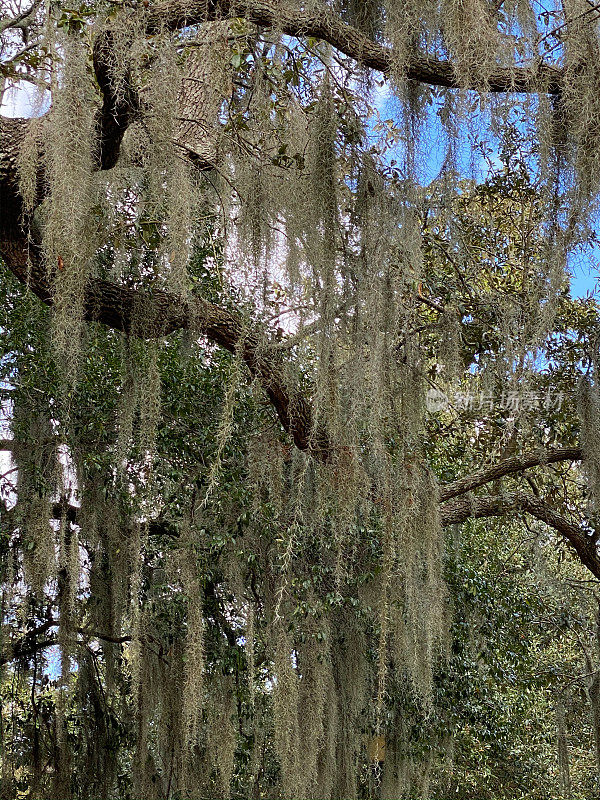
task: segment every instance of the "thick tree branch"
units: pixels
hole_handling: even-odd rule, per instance
[[[249,329],[241,315],[198,297],[183,300],[164,291],[143,292],[103,280],[96,279],[90,282],[85,297],[85,318],[142,338],[154,338],[168,335],[176,330],[189,329],[217,344],[232,353],[240,353],[252,376],[258,378],[277,414],[283,427],[292,437],[297,447],[303,451],[311,447],[312,411],[309,401],[284,378],[282,360],[278,352],[271,350],[265,337]],[[38,269],[23,270],[24,265],[11,261],[11,253],[3,253],[7,266],[47,304],[52,304],[52,296],[46,280],[41,278]],[[326,445],[323,441],[315,441],[312,449],[321,452]]]
[[[151,33],[164,29],[165,25],[174,29],[227,18],[243,18],[252,24],[275,29],[293,37],[313,37],[329,43],[339,51],[364,66],[387,75],[394,69],[393,52],[390,47],[375,41],[344,21],[338,14],[326,6],[307,10],[294,3],[277,0],[168,0],[155,4],[149,11],[147,29]],[[114,83],[116,62],[113,47],[114,33],[108,28],[98,36],[94,44],[93,61],[98,84],[103,96],[103,103],[97,114],[97,147],[95,156],[99,169],[110,169],[116,164],[123,136],[140,109],[140,98],[128,82],[118,91]],[[528,67],[498,68],[488,79],[485,86],[462,87],[497,92],[545,92],[557,94],[561,90],[562,70],[539,61]],[[460,88],[452,62],[427,56],[414,56],[406,66],[406,77],[417,82],[450,88]],[[202,169],[210,165],[202,162]]]
[[[442,506],[441,514],[443,525],[460,524],[471,518],[481,518],[493,516],[502,516],[513,511],[525,511],[553,528],[566,539],[578,556],[582,564],[588,568],[596,578],[600,578],[600,558],[595,542],[579,527],[557,512],[542,500],[526,492],[517,491],[499,495],[456,499]]]
[[[580,461],[583,457],[581,448],[574,447],[549,450],[540,450],[505,459],[497,463],[442,487],[440,491],[440,499],[442,503],[450,499],[467,493],[481,486],[503,477],[521,472],[532,467],[567,461]]]
[[[329,43],[336,49],[366,67],[388,75],[393,69],[392,49],[371,39],[354,27],[345,23],[337,13],[325,5],[308,10],[297,3],[278,0],[189,0],[167,0],[153,5],[149,12],[149,31],[157,30],[166,24],[173,29],[225,17],[238,17],[260,26],[273,28],[293,37],[313,37]],[[494,92],[561,92],[562,70],[541,62],[530,67],[498,68],[490,77],[484,89]],[[421,56],[411,58],[406,68],[406,76],[414,81],[451,88],[459,88],[454,68],[450,61]],[[482,89],[484,86],[460,87]]]
[[[115,84],[116,62],[113,43],[114,35],[110,29],[96,37],[93,49],[93,63],[97,81],[103,96],[103,103],[96,116],[97,144],[96,142],[95,162],[100,169],[111,169],[117,162],[123,137],[128,127],[135,118],[140,106],[140,99],[127,79],[119,90]]]

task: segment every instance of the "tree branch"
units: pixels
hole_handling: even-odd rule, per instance
[[[41,3],[41,0],[35,0],[35,2],[29,7],[13,18],[7,17],[0,18],[0,35],[9,29],[26,29],[32,21]]]
[[[500,478],[523,471],[532,467],[566,461],[580,461],[583,457],[581,448],[574,447],[549,450],[534,451],[520,456],[513,456],[442,487],[440,491],[440,502],[445,502],[450,499],[467,493],[477,488]]]
[[[596,578],[600,579],[600,559],[596,545],[593,540],[576,525],[550,507],[547,503],[531,494],[517,491],[499,495],[458,499],[442,506],[441,514],[443,525],[460,524],[471,518],[482,518],[494,516],[502,516],[512,511],[525,511],[556,530],[566,539],[576,553],[582,563]]]
[[[249,331],[244,319],[241,315],[198,297],[186,300],[163,291],[143,292],[96,278],[89,283],[85,298],[85,316],[88,321],[94,321],[141,338],[154,338],[168,335],[177,330],[191,329],[198,335],[202,335],[232,353],[240,353],[252,376],[258,378],[278,416],[283,428],[291,435],[296,446],[302,450],[312,449],[324,456],[326,443],[323,439],[312,442],[312,409],[310,403],[298,388],[291,387],[283,376],[283,360],[278,352],[271,349],[265,336],[254,330]],[[30,269],[29,285],[33,292],[49,306],[52,302],[52,296],[46,280],[39,279],[39,269]],[[27,277],[18,264],[11,264],[9,255],[4,257],[7,265],[23,283],[27,283]]]
[[[116,59],[114,51],[114,34],[110,29],[102,33],[96,38],[93,48],[93,66],[100,90],[103,96],[103,103],[96,115],[96,128],[97,134],[95,160],[97,167],[104,170],[114,167],[118,158],[123,137],[127,129],[136,116],[140,108],[140,100],[126,76],[120,91],[114,84],[116,69]]]
[[[14,661],[30,659],[36,652],[58,644],[58,639],[55,637],[38,640],[38,636],[46,633],[52,628],[58,627],[60,623],[58,619],[48,619],[13,643],[8,645],[7,649],[0,657],[0,666]],[[133,637],[127,634],[118,636],[107,633],[99,632],[83,627],[76,627],[75,632],[89,639],[94,639],[115,644],[122,644],[131,642]],[[146,634],[141,637],[142,640],[154,641],[152,636]]]
[[[393,70],[393,51],[390,47],[375,41],[342,20],[338,14],[325,6],[308,10],[280,0],[169,0],[154,4],[148,15],[147,29],[149,34],[164,29],[165,25],[174,29],[229,18],[243,18],[252,24],[275,29],[293,37],[313,37],[329,43],[339,51],[364,66],[387,75]],[[116,163],[124,134],[140,109],[140,98],[126,79],[120,92],[114,85],[116,61],[113,48],[114,34],[110,27],[96,38],[93,49],[93,63],[103,102],[96,118],[98,136],[95,159],[100,169],[111,169]],[[406,77],[417,82],[444,87],[482,89],[493,92],[537,92],[560,93],[562,82],[562,70],[539,60],[528,67],[499,68],[490,76],[485,85],[462,86],[458,83],[452,62],[424,55],[413,57],[406,66]],[[211,166],[203,162],[202,169]]]
[[[329,43],[336,49],[364,66],[387,75],[393,70],[393,52],[390,47],[374,41],[354,27],[344,22],[336,12],[325,6],[307,10],[294,3],[277,0],[180,0],[167,0],[153,5],[149,13],[149,31],[158,30],[165,25],[175,29],[219,18],[243,18],[256,25],[273,28],[293,37],[313,37]],[[493,72],[485,86],[459,86],[452,62],[427,56],[411,58],[406,67],[406,77],[419,82],[442,87],[484,89],[493,92],[537,92],[560,93],[563,70],[540,61],[529,67],[499,68]]]

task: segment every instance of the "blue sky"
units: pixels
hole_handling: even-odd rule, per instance
[[[591,293],[598,293],[598,286],[600,258],[600,247],[596,246],[590,249],[589,253],[583,254],[575,253],[571,258],[569,268],[572,276],[571,281],[571,295],[574,297],[583,297]]]
[[[500,159],[494,155],[494,138],[486,123],[487,112],[476,111],[469,122],[465,122],[464,139],[458,146],[459,171],[476,180],[484,180],[494,162],[500,167]],[[447,151],[446,135],[440,122],[435,100],[429,116],[420,126],[420,151],[417,155],[419,178],[423,186],[437,178],[443,166]],[[586,249],[579,249],[570,255],[568,265],[571,297],[583,297],[600,293],[600,245],[589,244]],[[381,121],[399,119],[399,104],[387,82],[374,96],[375,111]],[[527,114],[523,108],[514,114],[514,124],[526,137],[532,135]],[[478,141],[479,135],[488,148],[487,157],[474,158],[468,139]],[[391,148],[384,156],[388,162],[394,158],[402,165],[404,158],[404,145],[400,142],[396,148]],[[600,219],[598,219],[598,231],[600,234]]]

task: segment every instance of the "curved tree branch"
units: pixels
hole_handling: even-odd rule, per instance
[[[481,486],[503,477],[521,472],[532,467],[566,461],[580,461],[583,457],[581,448],[572,447],[559,449],[534,451],[518,456],[513,456],[465,477],[444,486],[440,488],[440,501],[445,502],[452,498],[465,494]]]
[[[96,127],[97,137],[94,161],[99,169],[110,169],[116,165],[125,132],[138,113],[141,101],[128,80],[120,90],[115,86],[114,79],[116,71],[116,58],[114,52],[114,33],[110,30],[106,30],[96,38],[93,48],[93,64],[96,78],[104,100],[96,115]]]
[[[374,41],[357,29],[343,21],[339,14],[324,5],[307,9],[294,2],[275,0],[181,0],[167,0],[153,5],[149,11],[149,31],[158,30],[166,24],[174,29],[225,17],[242,18],[253,24],[276,29],[292,37],[312,37],[327,42],[339,51],[364,66],[384,74],[390,73],[393,68],[392,48]],[[530,67],[498,68],[490,77],[484,89],[494,92],[539,92],[560,93],[562,70],[540,61]],[[459,88],[452,62],[427,56],[412,57],[406,67],[406,77],[422,83],[451,88]],[[483,89],[483,86],[461,87],[466,88]]]
[[[144,292],[99,279],[90,281],[85,298],[85,316],[88,321],[96,321],[109,327],[143,338],[154,338],[168,335],[174,331],[190,329],[198,335],[202,335],[232,353],[240,353],[252,376],[258,378],[278,416],[283,428],[291,435],[296,446],[302,450],[313,449],[318,455],[325,456],[326,443],[322,440],[312,441],[312,408],[307,398],[284,378],[283,361],[279,352],[271,349],[265,336],[254,330],[249,330],[243,316],[198,297],[184,300],[165,291]],[[41,268],[37,263],[39,259],[30,245],[29,253],[35,265],[27,271],[27,264],[2,247],[0,251],[9,269],[46,304],[52,305],[52,294]]]
[[[229,18],[243,18],[251,24],[275,29],[293,37],[312,37],[329,43],[339,51],[364,66],[387,75],[393,70],[393,52],[390,47],[375,41],[344,21],[337,13],[325,6],[308,10],[289,2],[283,3],[279,0],[169,0],[155,4],[149,11],[147,27],[149,34],[164,29],[165,25],[174,29]],[[140,109],[140,98],[127,80],[119,92],[114,84],[116,61],[113,47],[114,33],[109,27],[97,36],[93,49],[93,63],[103,102],[96,115],[97,137],[95,160],[99,169],[110,169],[116,164],[124,134]],[[536,92],[561,93],[562,70],[539,60],[528,67],[498,68],[483,86],[464,87],[458,83],[452,62],[427,56],[414,56],[406,66],[406,77],[414,81],[442,87],[483,89],[493,92]],[[210,164],[202,163],[200,168],[208,168]]]
[[[529,493],[518,491],[506,494],[458,499],[442,506],[441,514],[443,525],[460,524],[471,518],[481,518],[493,516],[502,516],[513,511],[525,511],[556,530],[570,544],[582,563],[596,578],[600,579],[600,558],[595,541],[573,523],[553,509],[542,500]]]

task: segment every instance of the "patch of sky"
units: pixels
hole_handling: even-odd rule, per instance
[[[397,124],[402,115],[400,104],[389,82],[381,80],[373,99],[373,114],[370,124],[370,132],[384,144],[380,152],[389,168],[399,166],[400,173],[410,161],[416,179],[425,187],[440,179],[447,169],[457,170],[464,179],[482,183],[507,167],[506,156],[502,154],[503,142],[490,123],[504,118],[507,130],[512,127],[515,137],[521,137],[523,141],[518,145],[519,157],[524,159],[534,182],[538,172],[535,127],[536,104],[526,97],[522,105],[503,104],[502,97],[494,97],[492,105],[485,107],[473,92],[456,101],[471,105],[472,113],[461,129],[457,140],[450,142],[442,119],[444,107],[439,90],[424,86],[421,102],[422,117],[401,128]],[[600,241],[592,234],[586,243],[573,250],[569,255],[567,268],[570,279],[570,293],[573,298],[599,297],[600,291]],[[600,220],[597,213],[592,222],[600,240]]]
[[[43,115],[50,108],[50,93],[47,91],[42,91],[37,87],[23,81],[8,87],[2,94],[0,106],[0,115],[9,118],[24,118],[37,117]]]
[[[571,253],[568,264],[569,273],[571,277],[570,284],[571,296],[575,298],[584,298],[592,296],[599,300],[600,290],[600,244],[593,242],[585,249],[578,249]]]

